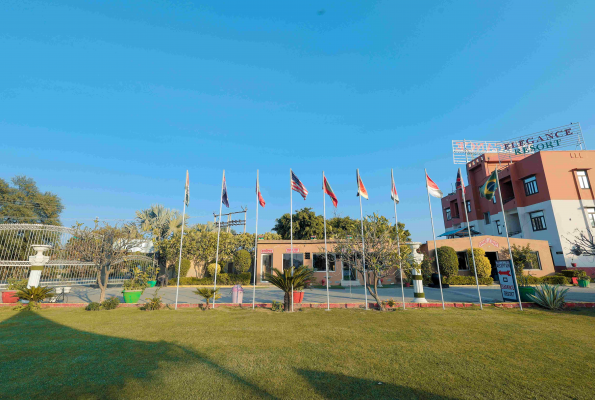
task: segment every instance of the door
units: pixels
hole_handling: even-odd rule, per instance
[[[273,270],[273,254],[262,254],[261,257],[261,282],[269,282],[264,279],[266,273],[267,274],[272,274]]]
[[[490,261],[491,267],[491,276],[495,282],[499,282],[498,273],[497,274],[496,264],[497,256],[497,252],[486,252],[485,255],[488,259]]]

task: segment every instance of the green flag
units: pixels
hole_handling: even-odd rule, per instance
[[[479,192],[480,196],[485,198],[491,201],[495,194],[497,187],[497,181],[498,177],[497,174],[497,170],[494,170],[492,174],[491,174],[486,182],[479,188]]]

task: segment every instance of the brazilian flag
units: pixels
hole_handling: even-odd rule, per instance
[[[491,201],[495,194],[497,187],[497,178],[498,180],[497,172],[495,169],[486,182],[479,188],[479,192],[480,196],[485,198]]]

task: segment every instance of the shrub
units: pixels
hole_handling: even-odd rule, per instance
[[[247,273],[237,274],[217,274],[217,285],[225,285],[238,284],[247,285],[251,283],[251,275],[248,271]],[[212,277],[199,278],[193,277],[180,277],[180,285],[214,285],[214,278]],[[178,280],[173,278],[169,280],[169,285],[176,286]]]
[[[283,311],[283,303],[276,301],[273,300],[272,302],[271,309],[272,311],[279,312]]]
[[[477,274],[478,278],[490,277],[491,273],[491,265],[489,259],[485,255],[485,251],[482,249],[473,248],[473,254],[472,256],[471,249],[467,249],[467,256],[469,268],[474,276],[473,256],[475,257],[475,264],[477,268]]]
[[[238,273],[244,273],[248,271],[251,265],[252,258],[247,250],[238,250],[234,255],[233,261],[235,270]]]
[[[431,276],[434,271],[433,265],[434,259],[431,258],[424,254],[423,260],[420,266],[423,282],[424,284],[428,284],[432,283],[431,278]]]
[[[141,307],[141,310],[152,311],[161,309],[163,304],[162,301],[162,297],[157,295],[160,289],[157,289],[157,290],[152,298],[147,299],[145,305]]]
[[[218,277],[221,271],[221,266],[215,263],[212,263],[207,266],[207,270],[210,276],[213,277],[214,277],[215,273],[215,267],[217,267],[217,273]]]
[[[29,280],[25,279],[21,280],[12,278],[14,279],[8,279],[7,282],[8,283],[7,290],[20,290],[26,288]]]
[[[438,260],[440,267],[440,271],[442,275],[448,277],[457,275],[459,270],[458,265],[458,258],[456,252],[452,247],[447,246],[443,246],[437,249]]]
[[[561,272],[563,276],[570,278],[574,277],[578,277],[581,270],[573,269],[569,270],[569,269],[565,270],[562,270]]]
[[[148,287],[148,283],[149,277],[147,273],[142,271],[139,267],[135,267],[133,271],[133,277],[123,282],[123,290],[130,291],[140,290],[144,291]]]
[[[546,283],[545,283],[535,288],[535,295],[529,294],[528,295],[529,298],[539,305],[545,308],[552,310],[559,310],[563,308],[565,301],[565,296],[569,288],[562,289],[557,285],[552,286]]]
[[[541,282],[551,284],[558,285],[562,285],[569,284],[570,282],[569,278],[568,278],[564,276],[545,276],[541,278]]]
[[[206,309],[209,309],[210,301],[212,299],[218,299],[222,296],[219,292],[219,288],[215,289],[211,288],[199,288],[193,292],[198,295],[203,298],[204,298],[206,305]]]
[[[464,276],[454,275],[456,276],[444,277],[443,279],[443,283],[454,285],[476,285],[475,276]],[[488,277],[478,277],[479,284],[484,285],[489,285],[493,284],[493,280],[490,276]]]
[[[189,269],[190,271],[191,264],[190,260],[186,259],[182,259],[180,269],[180,278],[183,278],[187,276]],[[175,266],[175,272],[174,276],[178,277],[177,276],[177,266]]]
[[[112,310],[117,308],[120,302],[119,298],[117,297],[112,297],[110,298],[105,300],[101,303],[101,307],[106,310]]]
[[[85,308],[85,310],[90,311],[98,311],[101,309],[101,305],[99,303],[95,302],[90,302]]]

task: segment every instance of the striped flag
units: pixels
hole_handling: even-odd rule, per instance
[[[256,192],[258,197],[258,201],[260,205],[264,208],[266,203],[265,202],[261,194],[259,186],[259,181],[257,176],[256,188]]]
[[[229,208],[228,197],[226,186],[226,182],[225,175],[224,173],[223,178],[222,199],[221,200],[224,205],[228,208]]]
[[[337,198],[332,189],[325,176],[323,174],[323,189],[324,193],[328,195],[331,199],[334,206],[335,207],[337,207],[338,202]]]
[[[184,202],[187,207],[189,204],[189,173],[187,169],[186,179],[185,190],[185,198]]]
[[[292,170],[291,173],[291,189],[301,194],[304,200],[305,200],[308,194],[308,192],[304,185],[301,182],[293,172]]]
[[[436,183],[431,180],[431,179],[426,172],[426,182],[428,193],[432,196],[437,198],[441,198],[443,197],[443,193],[442,192],[439,188]]]
[[[493,197],[497,188],[497,181],[498,177],[497,174],[497,170],[495,169],[486,182],[479,188],[479,192],[480,196],[485,198],[488,200],[492,200]]]
[[[358,191],[357,195],[362,197],[366,199],[368,199],[368,194],[366,189],[363,183],[359,174],[359,169],[357,169],[356,172],[357,179]]]
[[[459,168],[458,170],[456,182],[455,186],[455,190],[463,189],[464,185],[463,179],[461,175],[461,169]]]
[[[391,190],[391,200],[395,201],[398,205],[399,202],[399,199],[398,194],[396,190],[395,182],[394,181],[393,171],[391,168],[391,181],[392,185]]]

